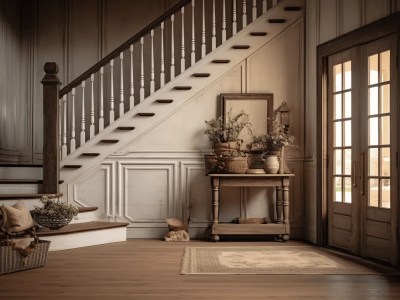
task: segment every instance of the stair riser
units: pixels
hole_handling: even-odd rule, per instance
[[[117,242],[122,242],[126,241],[127,235],[126,227],[118,227],[120,228],[103,229],[84,232],[73,233],[60,235],[46,236],[40,239],[51,241],[50,247],[49,251],[55,251],[71,249],[92,246],[96,245],[112,243]]]
[[[42,185],[40,184],[0,184],[0,194],[35,194],[40,193],[42,189]]]
[[[73,224],[77,223],[81,223],[95,221],[97,220],[96,213],[96,211],[92,211],[88,212],[81,212],[75,217],[73,219],[70,223]]]
[[[35,205],[40,205],[40,203],[38,199],[22,199],[23,202],[24,200],[25,205],[29,210],[33,209]],[[0,206],[10,206],[14,205],[17,201],[20,201],[17,199],[14,199],[10,200],[0,200]]]
[[[36,167],[15,167],[9,166],[11,167],[0,167],[0,179],[33,179],[40,180],[44,177],[43,176],[42,168]]]

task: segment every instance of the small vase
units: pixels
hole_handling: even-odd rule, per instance
[[[263,159],[264,164],[263,164],[265,172],[268,174],[275,174],[278,172],[280,164],[279,163],[278,157],[275,155],[265,155]]]

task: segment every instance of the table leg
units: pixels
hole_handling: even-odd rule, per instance
[[[284,218],[283,223],[285,224],[289,224],[289,181],[288,179],[284,179],[283,184],[283,212]]]
[[[277,218],[276,219],[277,223],[283,223],[283,208],[282,191],[283,191],[282,187],[278,187],[280,186],[276,187],[276,214]]]
[[[213,225],[216,224],[218,224],[219,212],[219,178],[212,178],[211,182],[212,184],[212,209],[213,221]],[[212,235],[212,240],[216,242],[217,241],[219,240],[219,235]]]

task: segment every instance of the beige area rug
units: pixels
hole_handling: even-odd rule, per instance
[[[216,274],[388,274],[399,273],[393,269],[384,267],[352,256],[339,253],[322,248],[311,246],[247,246],[245,247],[187,247],[183,255],[181,274],[187,275],[194,274],[203,274],[207,275]]]

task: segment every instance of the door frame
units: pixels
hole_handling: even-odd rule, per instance
[[[396,13],[377,21],[320,45],[317,48],[317,193],[316,197],[317,201],[317,244],[323,246],[328,245],[328,192],[327,185],[328,179],[327,140],[328,142],[327,133],[325,129],[327,125],[328,83],[328,57],[352,48],[366,44],[393,34],[397,34],[397,64],[396,68],[397,78],[397,96],[399,99],[400,91],[400,70],[399,66],[400,46],[400,13]],[[399,161],[400,139],[397,140],[397,161]],[[400,186],[399,167],[397,169],[397,186]],[[400,122],[398,117],[397,122],[397,128],[400,128]],[[396,115],[400,116],[400,104]],[[399,218],[397,219],[397,228],[399,228]],[[399,229],[396,236],[399,241]],[[398,252],[398,258],[400,258],[400,253]]]

